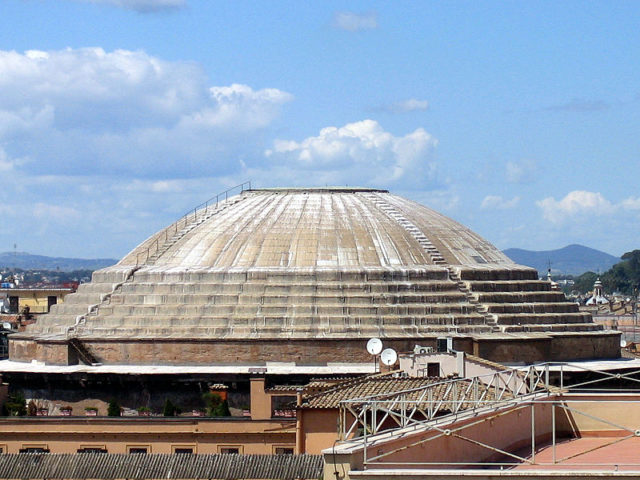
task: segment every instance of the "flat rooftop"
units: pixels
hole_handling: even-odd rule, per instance
[[[34,361],[29,363],[3,360],[0,363],[0,374],[5,373],[71,374],[76,373],[99,374],[162,375],[215,374],[261,374],[284,375],[296,374],[305,375],[366,374],[375,373],[373,362],[352,364],[342,363],[328,363],[324,365],[301,365],[293,363],[279,362],[267,362],[262,364],[246,365],[167,365],[52,365]]]
[[[513,470],[595,470],[599,472],[608,471],[640,471],[640,437],[627,434],[626,436],[611,436],[572,438],[557,442],[555,446],[555,463],[554,459],[554,448],[551,444],[543,446],[536,451],[535,457],[536,465],[523,464],[513,467]]]

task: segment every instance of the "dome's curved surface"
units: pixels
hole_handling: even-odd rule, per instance
[[[435,264],[430,254],[419,242],[415,227],[433,244],[447,263],[461,265],[494,264],[510,265],[514,263],[492,245],[466,227],[424,206],[381,190],[332,188],[328,189],[276,189],[254,190],[246,193],[231,207],[211,216],[181,238],[153,262],[158,266],[186,268],[199,267],[224,269],[235,268],[337,268],[416,267]],[[121,261],[120,265],[134,264],[144,257],[147,247],[159,239],[163,243],[166,233],[164,229],[135,249]]]
[[[23,334],[13,337],[11,351],[14,359],[44,358],[60,363],[66,354],[54,345],[65,344],[94,353],[92,358],[107,363],[152,363],[209,362],[221,355],[241,361],[281,358],[275,350],[286,340],[294,361],[328,358],[362,359],[362,349],[352,353],[350,347],[371,336],[396,341],[400,349],[416,343],[427,345],[441,335],[455,335],[464,338],[533,336],[538,345],[554,336],[602,336],[601,327],[538,277],[536,270],[515,264],[490,243],[462,225],[426,207],[381,190],[350,188],[252,190],[193,212],[144,241],[117,264],[94,273],[92,283],[82,285]],[[609,351],[618,339],[609,337],[602,341],[607,346],[594,348]]]

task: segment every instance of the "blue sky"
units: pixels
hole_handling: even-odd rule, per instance
[[[146,0],[1,0],[0,9],[0,178],[1,250],[17,250],[48,255],[119,258],[145,238],[216,192],[249,179],[256,186],[358,185],[382,187],[425,204],[469,226],[501,248],[553,249],[577,242],[618,255],[640,246],[640,84],[640,5],[634,2],[355,2]]]

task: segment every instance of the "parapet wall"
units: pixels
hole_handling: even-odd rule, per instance
[[[228,363],[254,365],[266,362],[294,362],[301,365],[308,365],[332,363],[367,363],[372,360],[365,347],[367,339],[330,338],[320,339],[243,339],[190,339],[186,338],[128,339],[83,339],[83,346],[102,364],[161,365],[206,365]],[[458,335],[454,337],[453,348],[493,361],[511,363],[519,362],[530,363],[565,359],[580,360],[599,358],[619,358],[619,332],[602,332],[579,336],[526,336],[510,337],[485,335],[480,337]],[[12,339],[10,343],[10,356],[12,360],[27,362],[34,360],[57,365],[77,364],[79,358],[65,340],[37,339],[20,336]],[[402,338],[385,338],[383,343],[399,352],[411,352],[416,345],[436,348],[438,335],[427,335],[422,337]]]

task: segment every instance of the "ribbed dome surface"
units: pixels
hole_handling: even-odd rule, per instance
[[[327,268],[416,267],[434,264],[434,259],[419,241],[421,237],[433,244],[447,263],[471,265],[484,264],[501,264],[508,265],[513,263],[490,243],[460,224],[424,206],[383,191],[364,189],[274,189],[249,191],[232,200],[233,204],[212,215],[187,233],[153,262],[157,266],[188,268],[203,267],[220,269],[271,268]],[[121,261],[119,265],[132,265],[144,258],[146,249],[158,239],[163,243],[166,231],[161,231],[138,247]]]
[[[121,260],[117,265],[95,272],[91,283],[83,285],[27,331],[27,335],[88,339],[144,338],[149,339],[257,339],[366,338],[373,335],[385,338],[417,338],[442,334],[481,334],[517,332],[567,332],[599,330],[588,314],[581,313],[547,282],[539,281],[535,270],[517,265],[484,239],[462,225],[426,207],[381,190],[348,188],[252,190],[196,211],[149,238]]]

